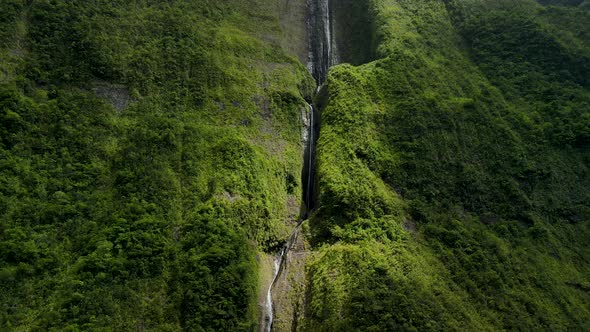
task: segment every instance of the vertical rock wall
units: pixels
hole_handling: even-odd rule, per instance
[[[284,49],[299,59],[303,64],[307,63],[308,59],[307,19],[308,19],[307,0],[279,0],[279,18],[283,36],[281,43]]]

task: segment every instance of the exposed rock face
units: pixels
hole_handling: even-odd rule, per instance
[[[307,29],[306,21],[308,13],[306,0],[279,0],[279,18],[281,27],[283,32],[282,45],[285,50],[294,55],[303,63],[307,63],[308,52]]]
[[[323,84],[327,78],[328,68],[333,65],[338,63],[338,56],[337,47],[333,37],[334,33],[333,18],[332,11],[330,5],[332,1],[328,0],[308,0],[308,8],[309,12],[307,23],[307,27],[309,44],[308,69],[319,85]]]
[[[307,61],[309,70],[320,86],[327,78],[328,68],[340,63],[349,63],[357,65],[371,61],[375,55],[375,46],[374,25],[370,14],[369,1],[363,0],[308,0],[308,13],[307,26],[309,45],[309,53]]]
[[[295,234],[292,242],[290,248],[284,258],[283,269],[275,282],[273,289],[273,300],[275,308],[275,313],[272,331],[296,331],[302,322],[304,315],[305,286],[306,282],[305,266],[310,254],[310,249],[305,237],[305,233],[300,227]]]
[[[375,55],[375,38],[373,17],[370,13],[369,0],[331,0],[330,3],[332,35],[332,65],[340,63],[349,63],[355,65],[366,63],[374,59]]]
[[[288,241],[274,259],[274,270],[268,257],[262,263],[262,287],[258,298],[266,300],[258,302],[261,306],[260,331],[296,331],[304,316],[303,312],[305,296],[305,266],[309,253],[302,229],[302,222],[313,207],[313,187],[314,143],[319,131],[319,119],[314,119],[314,107],[309,104],[309,109],[301,112],[302,124],[302,146],[306,149],[303,153],[304,167],[302,174],[303,196],[304,205],[301,209],[300,219],[290,221],[294,230]],[[280,22],[286,37],[283,43],[284,48],[298,56],[302,62],[307,62],[308,69],[320,87],[325,82],[329,67],[339,62],[338,49],[333,37],[334,33],[330,0],[313,0],[301,1],[285,0],[280,2]],[[261,290],[267,290],[264,295]]]
[[[97,96],[103,98],[111,104],[116,110],[121,111],[123,110],[133,101],[130,95],[128,88],[124,85],[114,84],[101,83],[93,89]]]

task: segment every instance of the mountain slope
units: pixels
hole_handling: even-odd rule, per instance
[[[0,7],[0,330],[54,330],[253,331],[261,328],[259,294],[266,293],[270,256],[281,247],[302,211],[303,134],[311,98],[322,117],[316,154],[315,210],[303,225],[296,245],[301,247],[274,290],[277,330],[323,331],[524,330],[589,330],[590,302],[590,45],[588,1],[476,0],[329,0],[331,21],[320,25],[336,39],[311,38],[344,63],[331,68],[325,86],[314,96],[315,82],[306,69],[308,37],[320,31],[305,31],[309,2],[288,0],[113,1],[3,0]]]
[[[588,83],[590,59],[584,30],[587,14],[584,10],[542,6],[530,1],[412,1],[376,0],[367,2],[374,17],[377,60],[358,67],[342,64],[331,69],[326,89],[318,151],[318,209],[310,225],[318,253],[309,266],[309,298],[306,331],[457,330],[587,330],[590,299],[588,289],[590,196],[589,157],[590,94]],[[563,11],[573,15],[558,16]]]
[[[301,113],[308,111],[303,97],[312,91],[313,83],[303,64],[282,50],[278,5],[269,1],[166,1],[40,1],[3,1],[1,5],[2,81],[0,88],[0,226],[1,306],[0,325],[4,329],[43,330],[91,330],[102,329],[133,330],[253,330],[257,324],[258,252],[273,250],[289,233],[284,221],[298,217],[301,192]]]

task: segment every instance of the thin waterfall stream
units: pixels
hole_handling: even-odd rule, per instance
[[[307,172],[305,189],[306,187],[306,192],[304,196],[305,211],[303,216],[299,220],[285,243],[279,252],[275,257],[273,263],[274,263],[273,270],[274,271],[272,280],[268,288],[266,297],[265,332],[269,332],[271,331],[274,318],[274,312],[272,296],[272,289],[281,273],[284,268],[284,264],[288,253],[296,239],[302,224],[307,218],[311,209],[310,207],[312,198],[313,184],[313,173],[314,131],[314,109],[312,105],[308,103],[309,111],[309,119],[307,142],[307,161],[304,166]]]
[[[310,211],[313,207],[312,202],[313,180],[314,144],[315,140],[314,139],[314,111],[315,113],[314,107],[310,104],[308,104],[310,117],[308,133],[308,153],[307,172],[307,176],[306,197],[304,202],[306,206],[306,210],[304,218],[305,220],[308,216]]]
[[[315,110],[313,103],[309,103],[309,119],[307,131],[307,144],[304,155],[303,201],[304,207],[301,217],[285,243],[274,259],[274,266],[273,277],[267,291],[265,307],[265,332],[271,332],[274,319],[274,311],[272,293],[274,286],[284,269],[287,256],[297,238],[301,225],[309,216],[314,207],[314,184],[315,146],[317,127]],[[336,50],[336,45],[333,41],[333,24],[330,13],[330,0],[307,0],[308,14],[307,26],[309,51],[308,69],[317,82],[316,95],[326,80],[329,67],[337,63]]]

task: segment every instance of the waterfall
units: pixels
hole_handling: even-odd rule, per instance
[[[284,263],[286,259],[288,253],[292,246],[296,240],[303,220],[301,220],[293,230],[289,237],[281,249],[279,253],[274,259],[274,275],[272,280],[267,291],[266,305],[265,332],[271,332],[274,316],[274,311],[272,299],[272,289],[284,267]]]
[[[308,103],[310,118],[308,131],[307,152],[307,175],[306,179],[307,183],[306,188],[306,194],[304,200],[306,213],[305,214],[306,218],[310,211],[313,207],[312,199],[313,191],[313,180],[314,142],[314,109],[312,105]]]
[[[276,281],[278,277],[281,266],[281,262],[283,259],[285,252],[286,244],[281,250],[279,255],[274,258],[274,263],[273,278],[269,286],[267,291],[266,302],[266,315],[265,324],[266,322],[265,332],[270,332],[272,327],[274,311],[273,313],[272,290],[272,288]]]
[[[308,69],[317,82],[316,95],[326,80],[329,67],[338,63],[337,50],[336,44],[333,39],[334,33],[333,19],[330,8],[330,0],[307,0],[308,12],[307,26],[309,47],[309,60],[307,65]],[[274,258],[274,264],[273,277],[267,291],[265,307],[265,332],[271,332],[274,318],[274,310],[272,296],[273,287],[282,272],[289,251],[296,240],[301,226],[313,208],[314,159],[314,148],[316,137],[315,108],[309,103],[309,119],[306,151],[304,161],[303,197],[302,198],[305,205],[305,212],[300,219],[287,240],[279,252]]]
[[[305,207],[306,211],[304,216],[300,219],[287,240],[279,252],[279,254],[275,256],[273,262],[274,262],[273,277],[267,291],[265,306],[266,311],[265,314],[265,332],[270,332],[274,318],[274,311],[272,297],[272,290],[275,283],[284,267],[284,261],[286,260],[288,253],[296,239],[300,228],[303,222],[307,216],[311,207],[313,187],[313,166],[314,132],[314,110],[312,105],[308,104],[310,120],[308,124],[307,147],[307,162],[303,167],[307,169],[306,184],[306,191],[304,199]]]
[[[309,16],[307,23],[309,45],[308,60],[308,69],[317,82],[320,87],[326,80],[329,67],[338,63],[337,49],[337,45],[334,40],[334,18],[331,11],[330,4],[330,0],[308,0]]]

